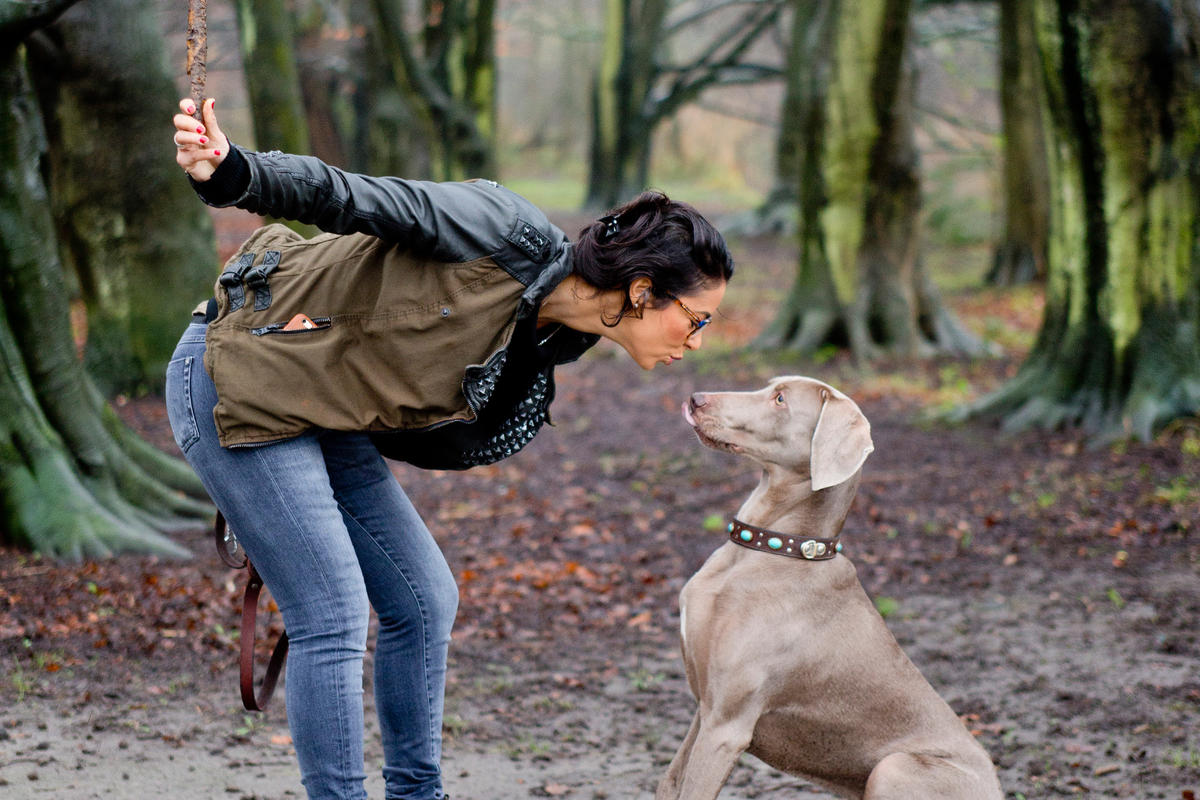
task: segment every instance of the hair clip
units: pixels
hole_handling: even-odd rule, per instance
[[[597,240],[602,243],[609,241],[620,231],[620,226],[618,221],[619,215],[614,214],[603,217],[598,220],[603,227],[597,236]]]

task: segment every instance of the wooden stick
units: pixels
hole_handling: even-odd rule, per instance
[[[207,47],[207,0],[189,0],[186,70],[190,85],[190,94],[196,107],[195,118],[201,119],[201,108],[205,98]]]

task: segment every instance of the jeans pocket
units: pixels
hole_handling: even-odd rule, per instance
[[[168,419],[176,444],[185,455],[200,437],[192,400],[192,372],[195,367],[196,356],[187,356],[169,361],[166,376],[165,401]]]

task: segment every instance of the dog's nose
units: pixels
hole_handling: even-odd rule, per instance
[[[693,409],[700,408],[706,405],[708,401],[705,395],[701,393],[693,393],[690,398],[690,402]]]

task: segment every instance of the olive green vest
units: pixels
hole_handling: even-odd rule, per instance
[[[422,428],[444,421],[473,419],[476,411],[464,392],[464,376],[472,368],[496,362],[511,338],[525,285],[487,256],[458,264],[427,259],[374,236],[323,234],[307,240],[280,224],[261,228],[229,259],[216,286],[217,316],[208,326],[205,365],[216,386],[219,399],[213,413],[221,444],[226,447],[259,443],[295,436],[315,426],[337,430],[377,431]]]

